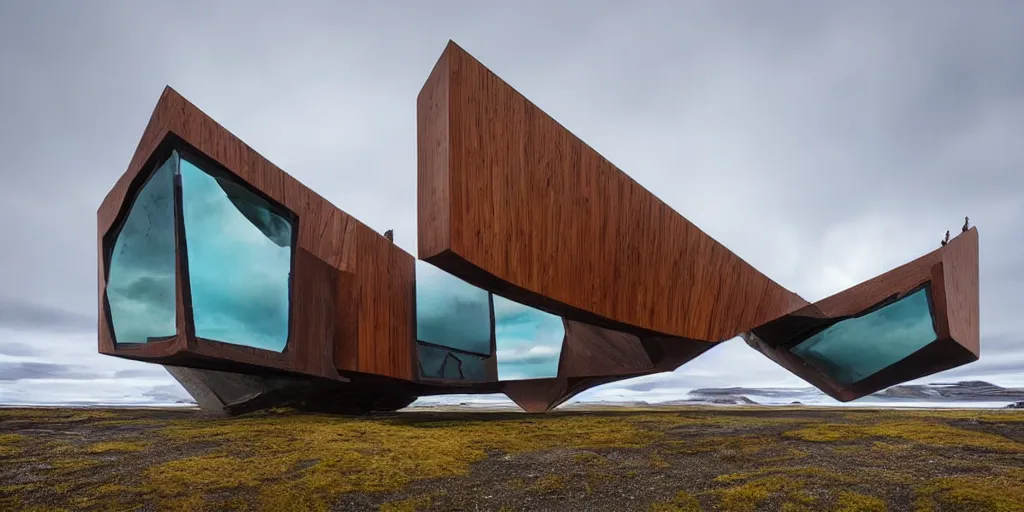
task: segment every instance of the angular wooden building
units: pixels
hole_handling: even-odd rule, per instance
[[[454,43],[449,43],[418,96],[418,260],[283,172],[170,88],[164,90],[128,168],[98,208],[99,352],[165,365],[206,410],[231,413],[278,405],[345,413],[398,409],[425,395],[452,393],[504,393],[528,411],[547,411],[586,388],[616,380],[674,369],[721,342],[741,335],[753,348],[838,400],[849,401],[892,385],[971,362],[979,358],[978,235],[973,227],[933,252],[813,305],[763,275],[627,176]]]

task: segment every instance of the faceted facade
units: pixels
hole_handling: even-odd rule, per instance
[[[233,413],[280,405],[345,414],[397,409],[426,394],[503,392],[528,411],[547,411],[588,387],[628,377],[672,370],[721,342],[740,335],[753,348],[837,399],[851,400],[904,381],[974,361],[979,355],[977,231],[971,228],[937,250],[814,305],[769,279],[645,190],[456,45],[449,43],[418,96],[418,258],[412,256],[273,165],[170,88],[164,91],[127,170],[98,208],[100,353],[163,364],[208,411]]]

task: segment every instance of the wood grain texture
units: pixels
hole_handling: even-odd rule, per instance
[[[360,292],[360,313],[358,323],[358,355],[359,371],[410,380],[414,378],[415,304],[415,259],[379,234],[369,229],[357,230],[358,249],[355,256],[358,262],[356,275]]]
[[[437,254],[450,245],[448,240],[450,210],[448,172],[449,142],[446,136],[448,132],[448,77],[447,60],[441,59],[437,64],[417,97],[417,134],[418,176],[417,196],[419,229],[418,236],[418,254]]]
[[[420,95],[418,105],[419,140],[429,146],[421,148],[418,173],[420,257],[476,285],[495,289],[494,280],[501,281],[502,296],[573,319],[635,333],[656,333],[717,343],[806,305],[803,300],[766,277],[670,208],[569,132],[454,43],[449,43]]]
[[[359,312],[358,299],[360,290],[357,285],[357,276],[350,272],[339,272],[336,276],[337,286],[335,290],[336,297],[334,302],[335,308],[333,354],[335,367],[340,370],[352,372],[359,371],[358,358],[359,345],[358,330],[358,318]]]
[[[977,228],[973,228],[958,236],[946,246],[942,256],[946,308],[945,312],[948,319],[950,338],[956,341],[976,356],[980,356],[979,254]]]
[[[978,235],[975,227],[953,239],[946,245],[910,262],[774,321],[758,327],[743,335],[748,344],[779,364],[838,400],[847,401],[862,397],[893,385],[976,361],[980,355],[978,310]],[[859,316],[883,304],[894,302],[921,288],[926,285],[930,291],[936,340],[913,354],[866,378],[850,385],[839,384],[815,367],[788,350],[813,332],[848,318]],[[867,339],[863,343],[875,342]]]
[[[293,296],[292,329],[288,347],[283,354],[203,340],[186,340],[189,321],[179,322],[179,334],[189,345],[162,343],[149,346],[115,345],[105,321],[99,323],[99,350],[105,354],[148,359],[187,359],[191,353],[196,362],[212,369],[229,359],[248,365],[293,371],[338,379],[335,367],[407,380],[413,379],[414,305],[414,258],[282,171],[168,87],[164,90],[128,168],[106,196],[97,212],[100,247],[99,291],[101,319],[105,319],[105,274],[102,242],[104,235],[118,224],[128,212],[130,201],[156,162],[157,153],[179,145],[206,158],[298,216],[295,279]],[[334,317],[345,310],[337,302],[340,297],[353,297],[344,331],[335,329]],[[183,318],[183,299],[179,290],[179,319]],[[332,343],[328,353],[319,343]],[[355,341],[345,338],[343,332],[356,336]],[[303,280],[306,273],[320,277]],[[340,361],[340,366],[323,362]]]

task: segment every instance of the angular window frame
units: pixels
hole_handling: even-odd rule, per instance
[[[466,349],[452,347],[439,343],[419,339],[418,333],[415,341],[413,354],[418,380],[426,384],[485,383],[496,383],[543,379],[557,378],[559,365],[565,345],[564,317],[511,299],[482,288],[477,287],[438,267],[434,267],[439,271],[487,294],[490,326],[489,354]],[[563,329],[558,348],[554,375],[536,376],[527,376],[501,379],[501,359],[498,353],[498,335],[499,323],[496,310],[496,297],[518,305],[556,318],[562,323]],[[440,351],[446,355],[441,359],[446,362],[449,355],[457,358],[462,355],[483,360],[486,378],[480,379],[463,378],[445,378],[427,374],[424,370],[421,348]],[[417,290],[414,294],[417,302],[413,310],[419,315],[419,287],[421,283],[417,280]],[[433,266],[433,264],[423,260],[417,260],[423,264]],[[442,362],[440,371],[444,370],[446,363]]]
[[[142,347],[156,343],[172,341],[183,335],[190,342],[203,343],[215,347],[270,355],[274,359],[291,356],[295,330],[295,292],[294,281],[300,226],[300,218],[296,213],[246,181],[226,167],[197,149],[174,133],[168,133],[164,139],[149,156],[138,174],[126,190],[125,197],[131,197],[130,202],[126,201],[102,239],[103,275],[104,287],[102,300],[105,320],[115,349]],[[288,320],[287,339],[281,352],[251,346],[198,337],[195,334],[187,246],[184,223],[180,161],[183,157],[207,175],[226,177],[245,190],[271,205],[291,223],[290,258],[288,284]],[[109,280],[114,246],[144,187],[164,164],[176,155],[179,160],[175,162],[173,180],[173,193],[176,299],[176,335],[152,339],[147,342],[123,342],[116,339],[106,284]]]
[[[863,382],[884,371],[888,368],[901,362],[941,339],[932,288],[932,281],[928,280],[903,292],[891,295],[856,314],[847,316],[807,330],[788,340],[782,348],[798,360],[818,371],[831,382],[843,387],[851,387]],[[927,306],[928,314],[932,329],[937,334],[934,338],[917,349],[868,375],[850,383],[843,383],[837,380],[825,370],[792,350],[825,330],[843,322],[864,317],[909,298],[921,291],[924,292]]]
[[[180,319],[178,288],[181,277],[178,255],[179,232],[177,222],[178,217],[177,182],[177,165],[172,172],[172,210],[174,226],[175,294],[175,335],[152,337],[143,342],[125,341],[118,341],[109,300],[109,284],[114,248],[123,230],[143,191],[160,169],[175,154],[173,149],[168,150],[164,156],[158,148],[142,167],[148,171],[139,174],[126,190],[125,196],[132,199],[124,204],[108,230],[102,237],[103,277],[104,286],[102,300],[104,319],[115,348],[121,346],[144,346],[149,344],[174,340],[183,331]]]

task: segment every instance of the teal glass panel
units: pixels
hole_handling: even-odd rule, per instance
[[[417,343],[417,350],[422,377],[428,378],[454,380],[481,381],[487,381],[485,361],[483,357],[432,346]]]
[[[294,226],[290,215],[242,186],[234,178],[215,172],[208,172],[182,157],[180,166],[183,214],[193,317],[196,337],[279,352],[283,351],[288,340],[289,326],[289,298],[293,232]]]
[[[112,247],[109,264],[106,294],[116,343],[144,343],[155,338],[170,337],[176,335],[175,230],[174,205],[174,176],[177,159],[176,153],[158,168],[145,184],[137,195]]]
[[[418,340],[459,350],[486,355],[490,355],[491,322],[489,292],[475,287],[458,278],[439,269],[428,263],[416,260],[416,292],[417,336]]]
[[[443,374],[441,370],[448,352],[446,349],[437,347],[420,344],[418,342],[417,347],[418,362],[422,378],[428,378],[441,379]]]
[[[499,380],[513,380],[556,377],[558,372],[558,363],[565,333],[562,318],[495,295],[494,300],[496,332],[496,349],[498,376]]]
[[[460,370],[464,380],[471,381],[487,381],[487,375],[485,361],[484,357],[468,354],[452,352],[449,358],[457,358],[459,363],[458,370]]]
[[[812,336],[795,346],[791,351],[823,372],[841,385],[849,385],[864,379],[916,352],[937,338],[930,310],[927,289],[921,289],[893,303],[860,317],[841,321]]]

